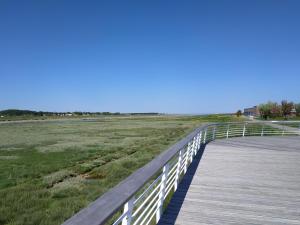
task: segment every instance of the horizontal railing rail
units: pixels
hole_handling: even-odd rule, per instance
[[[139,169],[116,186],[66,221],[65,220],[64,225],[101,225],[108,222],[114,225],[120,224],[124,225],[157,224],[163,212],[163,207],[166,202],[167,197],[172,193],[176,191],[181,179],[186,172],[193,159],[202,146],[215,139],[222,138],[240,137],[249,136],[290,135],[300,135],[300,121],[284,122],[286,121],[273,121],[269,122],[261,121],[248,121],[246,122],[216,123],[212,123],[201,126],[195,130],[186,137],[169,148],[143,167]]]

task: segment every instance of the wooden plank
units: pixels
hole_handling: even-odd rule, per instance
[[[178,190],[167,209],[160,222],[161,225],[175,224],[180,225],[211,224],[300,224],[300,137],[246,137],[244,138],[236,138],[219,140],[212,142],[207,145],[201,160],[194,173],[191,171],[191,177],[184,178],[182,185],[179,185]]]

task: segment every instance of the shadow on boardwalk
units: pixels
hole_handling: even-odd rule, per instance
[[[175,222],[179,213],[190,185],[200,162],[205,149],[206,145],[202,145],[200,149],[197,154],[193,160],[192,164],[189,167],[186,173],[178,187],[177,191],[174,194],[170,202],[160,220],[158,224],[159,225],[171,225],[175,224]]]

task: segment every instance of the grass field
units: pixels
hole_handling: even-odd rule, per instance
[[[300,121],[300,116],[297,116],[293,117],[288,117],[287,119],[283,117],[279,117],[269,118],[266,120],[273,121]],[[265,122],[265,119],[259,117],[255,119],[259,120],[264,120]]]
[[[297,122],[282,122],[276,123],[279,125],[281,125],[291,127],[300,129],[300,121],[295,121]]]
[[[95,199],[149,161],[172,144],[180,139],[202,123],[216,121],[234,121],[239,120],[233,116],[212,115],[210,116],[155,116],[143,117],[139,116],[133,117],[101,117],[90,120],[74,120],[44,121],[4,123],[0,124],[0,224],[60,224],[69,217]]]

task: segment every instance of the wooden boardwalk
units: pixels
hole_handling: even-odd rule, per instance
[[[207,145],[201,159],[201,153],[196,157],[188,172],[171,201],[159,224],[164,225],[174,224],[181,225],[212,224],[261,224],[265,225],[272,224],[300,224],[300,137],[247,137],[245,138],[236,138],[213,141]]]

